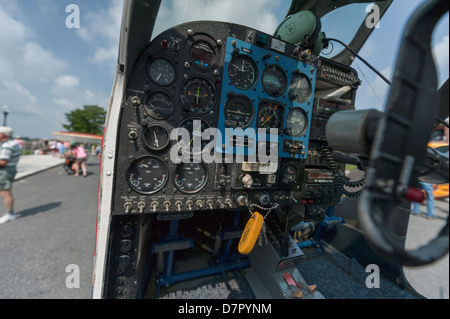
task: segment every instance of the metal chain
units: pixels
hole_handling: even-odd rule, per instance
[[[263,221],[264,221],[271,211],[279,206],[278,202],[277,204],[273,205],[273,206],[268,208],[261,206],[257,204],[252,204],[247,206],[249,210],[251,215],[252,215],[252,218],[256,218],[255,217],[253,212],[255,208],[256,208],[263,211],[267,211],[266,215],[263,217]]]

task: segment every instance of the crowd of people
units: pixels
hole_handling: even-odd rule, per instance
[[[21,143],[22,139],[18,138],[13,138],[13,129],[6,126],[0,126],[0,194],[3,199],[6,210],[6,214],[0,214],[0,225],[18,218],[14,211],[14,198],[12,192],[12,187],[17,171],[17,166],[25,144]],[[88,176],[86,168],[88,153],[83,145],[55,140],[38,140],[33,142],[32,149],[34,151],[30,154],[39,155],[51,154],[66,159],[66,163],[70,163],[69,169],[73,170],[75,176]]]

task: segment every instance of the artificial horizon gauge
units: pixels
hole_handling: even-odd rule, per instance
[[[230,95],[226,103],[224,108],[225,124],[226,127],[239,128],[245,128],[251,124],[253,120],[254,116],[254,109],[253,104],[249,98],[243,95]]]
[[[281,104],[275,102],[269,101],[262,101],[259,106],[257,116],[257,128],[267,128],[265,129],[275,128],[280,129],[282,125],[283,112],[283,108]]]
[[[306,103],[310,99],[312,91],[312,86],[310,81],[308,77],[304,74],[297,71],[298,72],[294,72],[293,76],[290,83],[289,89],[289,93],[288,93],[290,100],[294,100],[298,103]]]
[[[185,163],[177,166],[174,173],[174,183],[177,189],[184,193],[192,194],[198,192],[205,187],[208,177],[208,172],[206,166],[202,163]]]
[[[203,114],[213,110],[215,99],[215,88],[208,80],[198,77],[187,80],[182,88],[181,95],[181,101],[183,102],[183,106],[184,110],[199,114]]]
[[[237,88],[243,90],[247,90],[253,87],[256,83],[258,74],[257,67],[254,61],[250,56],[241,54],[233,57],[230,62],[228,68],[228,75],[232,84]]]
[[[173,64],[168,60],[164,58],[156,58],[149,64],[148,69],[148,74],[151,80],[155,83],[161,86],[167,86],[171,84],[175,81],[176,75],[175,68]]]
[[[262,78],[262,84],[264,89],[266,93],[273,97],[278,97],[282,95],[286,91],[287,85],[287,78],[284,72],[279,66],[275,65],[270,65],[263,71]]]
[[[197,118],[190,118],[185,120],[179,125],[179,129],[185,129],[187,134],[185,137],[181,132],[177,132],[178,138],[178,143],[184,148],[188,148],[192,155],[200,154],[208,143],[210,143],[210,140],[203,138],[202,133],[206,130],[210,128],[209,124],[204,120]]]
[[[212,66],[214,62],[215,56],[214,50],[211,46],[210,44],[205,41],[199,41],[195,43],[194,43],[191,48],[191,57],[193,61],[193,65],[197,67],[206,69]]]
[[[161,91],[157,91],[150,94],[147,98],[145,105],[146,109],[151,117],[158,120],[162,120],[167,118],[171,116],[174,110],[174,104],[172,100],[169,95]]]
[[[152,124],[145,129],[143,133],[144,137],[144,144],[150,149],[156,151],[163,150],[169,145],[170,141],[170,134],[167,128],[160,124]]]
[[[169,173],[166,163],[160,158],[153,156],[147,156],[137,160],[132,164],[127,173],[127,180],[130,187],[137,192],[141,194],[153,194],[161,190],[167,182]]]
[[[300,108],[295,108],[291,110],[290,110],[286,118],[286,126],[285,124],[286,129],[285,130],[286,134],[291,136],[298,137],[302,135],[306,131],[308,122],[307,116],[304,110]]]

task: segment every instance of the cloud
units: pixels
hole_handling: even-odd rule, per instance
[[[175,25],[189,21],[204,20],[220,21],[241,24],[251,27],[270,34],[274,32],[279,23],[274,11],[280,6],[279,1],[269,0],[229,0],[225,1],[221,0],[196,0],[194,6],[192,0],[179,1],[175,0],[171,0],[162,2],[159,13],[153,36],[157,35],[161,32]],[[204,15],[207,11],[208,15]]]
[[[80,82],[78,78],[70,75],[62,75],[64,76],[59,76],[59,77],[55,79],[55,84],[56,88],[73,88],[78,86]]]
[[[24,24],[14,18],[0,7],[0,36],[0,65],[2,66],[0,72],[0,80],[13,77],[19,81],[32,81],[47,82],[51,80],[68,66],[65,62],[57,57],[50,51],[43,48],[38,44],[30,40],[32,32],[27,29]]]
[[[77,34],[85,41],[95,46],[95,54],[90,58],[91,62],[102,65],[106,64],[112,66],[114,71],[114,67],[117,62],[119,41],[123,7],[123,0],[113,0],[110,5],[106,10],[92,11],[88,11],[82,15],[82,19],[83,19],[81,28],[77,30]]]

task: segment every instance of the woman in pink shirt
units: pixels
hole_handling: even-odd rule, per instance
[[[81,168],[83,176],[86,177],[87,175],[86,168],[87,154],[85,150],[82,146],[77,146],[73,143],[70,148],[71,148],[71,152],[75,160],[74,166],[75,174],[74,176],[79,176],[79,169]]]

